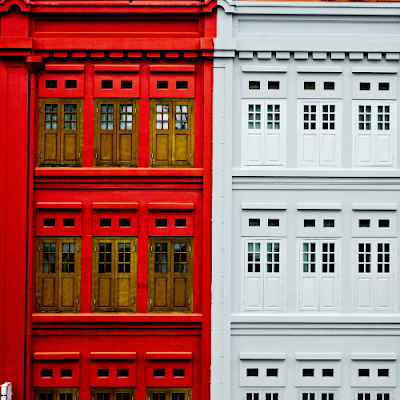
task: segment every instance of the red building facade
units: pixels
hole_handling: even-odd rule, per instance
[[[4,284],[0,294],[2,329],[0,379],[13,382],[14,398],[65,399],[135,399],[174,400],[209,398],[210,364],[212,108],[212,39],[215,35],[216,15],[212,5],[198,2],[100,2],[24,2],[6,1],[1,5],[0,80],[3,127],[2,176],[6,189],[1,197],[2,275]]]

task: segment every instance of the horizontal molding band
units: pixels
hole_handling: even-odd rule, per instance
[[[296,353],[295,355],[295,359],[298,360],[338,360],[338,361],[342,359],[342,357],[341,353]]]
[[[286,358],[286,353],[259,353],[241,352],[239,358],[240,356],[240,360],[285,360]]]
[[[397,360],[397,354],[395,353],[351,353],[351,359],[354,360],[384,360],[393,361]]]

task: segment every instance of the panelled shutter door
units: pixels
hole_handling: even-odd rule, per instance
[[[61,103],[59,100],[52,99],[48,100],[40,100],[40,108],[42,124],[42,147],[41,145],[42,161],[42,165],[55,165],[59,163],[60,157],[60,128],[61,120],[60,122],[61,111],[60,113]]]
[[[256,240],[254,241],[245,242],[245,308],[248,310],[263,310],[263,280],[262,257],[262,242]]]
[[[60,123],[61,139],[61,163],[64,165],[80,165],[80,133],[82,109],[82,105],[81,101],[76,101],[66,100],[61,102],[61,119]]]
[[[321,102],[318,116],[320,119],[319,125],[320,129],[320,166],[334,166],[338,165],[339,150],[339,144],[340,120],[341,122],[340,113],[340,105],[337,103],[329,103]]]
[[[189,165],[193,164],[192,144],[194,127],[193,124],[193,109],[194,107],[193,100],[175,100],[172,104],[172,110],[173,120],[171,121],[173,130],[172,141],[172,165]]]
[[[173,106],[172,101],[164,100],[151,100],[151,106],[152,114],[151,118],[152,124],[152,157],[151,159],[152,165],[171,165],[172,142],[171,138],[173,130],[172,111]]]
[[[284,129],[283,125],[285,120],[285,111],[282,102],[272,101],[274,102],[267,101],[265,104],[265,122],[264,126],[265,132],[265,151],[266,159],[265,161],[266,165],[283,165],[283,133]]]
[[[337,295],[338,291],[337,290],[338,281],[337,276],[339,256],[338,242],[331,240],[324,240],[320,242],[319,258],[320,256],[319,273],[320,280],[319,287],[320,310],[336,310],[338,300]]]
[[[393,147],[394,143],[393,138],[394,128],[393,130],[394,120],[394,103],[382,102],[377,101],[374,105],[374,113],[376,117],[374,121],[374,128],[376,129],[375,140],[375,161],[377,166],[393,166]]]
[[[356,276],[356,309],[361,310],[369,311],[373,309],[373,281],[372,277],[373,265],[373,241],[369,240],[361,240],[356,242],[355,243],[355,254]]]
[[[96,302],[95,307],[95,311],[113,311],[114,285],[114,278],[113,269],[115,255],[115,251],[112,240],[108,239],[96,239],[94,242],[96,248],[95,253],[95,258],[96,262],[94,267],[95,269],[94,274],[96,281],[95,283],[97,287],[95,293]]]
[[[150,311],[167,311],[170,303],[170,270],[171,246],[170,241],[166,240],[153,239],[150,243],[152,247],[150,264],[151,268],[149,276],[151,283],[150,300],[151,298]]]
[[[375,281],[375,306],[378,311],[389,311],[393,308],[394,284],[393,270],[395,263],[394,241],[389,239],[378,239],[373,245],[375,252]]]
[[[302,166],[318,166],[319,162],[319,125],[318,121],[320,112],[319,113],[320,105],[317,103],[299,103],[300,111],[300,155],[301,159],[300,162]]]
[[[264,162],[263,150],[265,145],[264,142],[264,123],[263,112],[264,103],[260,102],[249,102],[245,104],[244,116],[245,126],[245,165],[262,165]]]
[[[373,102],[363,103],[356,102],[355,105],[356,125],[355,129],[356,135],[355,139],[356,163],[357,166],[372,166],[374,162],[373,151],[374,142],[373,127],[373,110],[374,104]]]
[[[282,269],[283,263],[282,256],[283,254],[282,241],[276,240],[273,241],[267,240],[263,249],[264,255],[262,267],[264,270],[264,308],[267,310],[282,310]]]
[[[318,272],[317,272],[319,260],[318,255],[319,245],[318,241],[312,240],[300,242],[300,309],[305,310],[318,310],[318,282],[317,278]]]
[[[115,134],[117,121],[115,121],[117,113],[115,112],[117,105],[115,102],[104,100],[97,100],[98,118],[97,147],[97,154],[96,165],[113,165],[115,158]]]
[[[128,100],[122,100],[115,106],[118,108],[116,125],[117,139],[117,165],[122,165],[130,166],[135,164],[134,156],[136,139],[135,135],[136,129],[136,101],[126,99]]]

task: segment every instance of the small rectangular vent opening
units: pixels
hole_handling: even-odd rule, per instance
[[[53,369],[41,369],[41,377],[53,377]]]
[[[68,378],[72,378],[73,370],[71,369],[61,369],[61,377]]]
[[[63,226],[66,227],[74,227],[74,220],[73,218],[69,218],[67,219],[63,219]]]
[[[111,219],[109,218],[100,218],[100,227],[111,227]]]
[[[304,82],[304,90],[315,90],[315,82]]]
[[[98,369],[97,372],[98,377],[109,377],[109,369]]]
[[[359,369],[358,372],[358,376],[361,377],[369,377],[369,369]]]
[[[120,219],[119,220],[119,226],[122,227],[130,227],[130,219],[128,218],[122,218]]]
[[[260,219],[249,219],[249,226],[260,226]]]
[[[165,369],[154,369],[153,372],[154,377],[165,377]]]
[[[132,89],[132,81],[124,80],[122,80],[121,83],[121,89]]]
[[[129,377],[129,369],[125,368],[122,369],[118,368],[117,371],[117,377]]]
[[[335,225],[335,220],[333,219],[327,219],[325,220],[324,218],[323,225],[325,227],[334,227]]]
[[[379,85],[379,90],[381,90],[388,91],[390,86],[389,87],[389,83],[387,82],[380,82]]]
[[[370,220],[368,219],[360,219],[359,222],[359,227],[364,227],[362,228],[368,227],[369,229],[370,225]]]
[[[370,89],[370,82],[360,82],[360,90],[363,91],[369,91]]]
[[[268,90],[279,90],[280,86],[280,82],[278,81],[268,81]]]
[[[168,89],[168,81],[157,81],[157,89]]]
[[[269,377],[278,377],[278,369],[276,368],[268,368],[266,372],[266,376]]]
[[[55,219],[53,218],[45,218],[44,221],[44,227],[55,227]]]
[[[46,89],[56,89],[57,87],[57,80],[46,80]]]
[[[185,377],[185,369],[183,368],[174,368],[173,371],[173,377]]]
[[[315,227],[315,219],[304,219],[304,227]]]
[[[259,90],[260,88],[260,81],[249,81],[249,90]]]
[[[380,227],[378,228],[389,228],[390,222],[389,220],[385,219],[383,220],[379,220],[378,226]]]
[[[335,88],[335,82],[324,82],[324,90],[334,90]]]
[[[325,377],[333,377],[334,375],[334,369],[323,369],[322,372],[322,376]]]
[[[268,219],[268,226],[273,227],[279,227],[279,219]]]
[[[167,227],[167,219],[165,218],[157,218],[155,221],[155,226],[158,228],[162,228]]]
[[[76,89],[77,87],[77,80],[65,80],[65,89]]]
[[[314,369],[303,369],[302,374],[303,372],[303,377],[313,377],[314,375]]]
[[[188,81],[176,81],[176,89],[188,89]]]
[[[102,89],[113,89],[113,81],[111,80],[102,80]]]
[[[252,369],[247,369],[247,376],[252,377],[258,377],[258,368],[250,368]]]
[[[175,227],[186,227],[186,219],[175,219]]]
[[[389,369],[378,369],[378,377],[389,377]]]

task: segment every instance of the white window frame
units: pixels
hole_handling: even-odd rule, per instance
[[[397,240],[393,238],[353,238],[353,257],[354,283],[354,305],[355,311],[378,312],[389,312],[395,310],[396,306],[396,277],[397,255]],[[377,247],[378,243],[389,243],[391,248],[390,251],[390,273],[378,273],[378,261],[377,259],[378,251]],[[360,243],[371,244],[371,273],[359,273],[359,245]],[[388,301],[389,305],[385,307],[380,305],[377,301],[378,297],[378,281],[384,277],[389,280],[387,289],[390,297]],[[360,282],[361,280],[367,286],[369,280],[370,302],[370,306],[360,306],[359,302]]]
[[[301,167],[315,167],[319,168],[334,167],[339,167],[341,164],[341,135],[342,127],[341,108],[342,104],[341,100],[323,99],[308,99],[306,100],[298,100],[298,165]],[[316,129],[305,129],[303,119],[304,115],[303,111],[305,105],[312,106],[316,105]],[[335,105],[335,127],[332,131],[329,124],[327,130],[323,129],[323,124],[331,121],[323,121],[323,105]],[[306,135],[310,136],[315,136],[315,160],[306,160],[304,148],[305,140]],[[330,150],[334,146],[332,161],[328,159],[324,155],[324,143],[330,136],[334,136],[327,145]]]
[[[278,99],[256,99],[252,100],[243,100],[243,129],[244,151],[243,158],[244,166],[275,166],[280,167],[284,166],[286,162],[285,158],[286,154],[286,100]],[[261,105],[261,112],[260,129],[251,129],[248,125],[248,113],[249,105]],[[268,113],[268,105],[279,105],[280,109],[279,115],[280,129],[269,129],[267,117]],[[249,160],[250,155],[249,142],[251,137],[256,138],[258,137],[259,145],[256,146],[259,152],[257,159]],[[279,141],[279,151],[269,151],[269,142],[275,139]]]
[[[338,311],[340,307],[340,278],[341,256],[341,241],[337,238],[298,238],[298,245],[298,303],[299,311]],[[303,243],[315,243],[316,245],[315,253],[316,257],[315,264],[315,272],[304,272]],[[328,272],[324,273],[322,272],[323,256],[322,258],[323,251],[321,246],[325,243],[335,243],[334,256],[334,273],[329,272],[329,265],[328,268]],[[312,284],[312,280],[315,280],[315,292],[316,298],[313,305],[305,305],[303,290],[306,278],[308,280],[307,284]],[[327,284],[334,278],[333,290],[332,294],[334,297],[332,306],[324,305],[322,293],[323,289],[322,284]]]
[[[243,303],[244,311],[282,311],[284,306],[284,283],[285,253],[285,240],[281,238],[264,238],[254,237],[256,238],[245,238],[243,247],[244,251],[243,286],[242,290],[243,296]],[[248,272],[248,243],[260,243],[260,272]],[[268,262],[267,258],[267,243],[279,243],[279,272],[267,272],[267,266]],[[255,306],[249,305],[248,298],[249,286],[248,279],[260,279],[260,289],[258,301],[259,306]],[[268,304],[267,292],[269,287],[274,281],[278,281],[275,285],[278,292],[276,295],[279,304],[275,305],[275,306]],[[271,269],[275,269],[273,265]],[[274,258],[272,252],[272,259]]]
[[[396,142],[397,108],[397,101],[381,100],[353,100],[352,114],[353,116],[353,166],[357,168],[368,167],[395,167],[396,163]],[[371,127],[370,134],[364,134],[365,137],[370,136],[371,147],[370,152],[370,160],[363,161],[359,159],[360,155],[359,149],[360,147],[359,122],[359,106],[371,106]],[[382,130],[382,134],[378,127],[378,111],[377,107],[380,105],[384,106],[389,105],[390,107],[390,128],[388,131]],[[378,153],[379,151],[379,138],[386,136],[388,136],[389,133],[388,156],[388,161],[379,161]],[[383,132],[388,132],[388,134],[383,134]],[[367,130],[363,130],[364,132],[368,132]]]
[[[303,389],[299,390],[298,394],[298,398],[299,400],[303,400],[303,394],[311,394],[311,393],[315,394],[315,400],[322,400],[322,394],[329,393],[329,394],[333,393],[334,395],[334,400],[339,400],[339,395],[337,391],[330,388],[323,389],[317,388],[319,389],[311,388],[309,389]],[[311,399],[306,399],[309,400]]]
[[[390,400],[396,400],[395,394],[394,390],[385,389],[359,388],[355,390],[354,390],[352,398],[354,400],[358,400],[358,394],[361,393],[365,394],[367,393],[371,394],[370,400],[378,400],[378,394],[389,394],[390,396]]]
[[[281,389],[270,388],[262,390],[260,389],[247,388],[243,390],[242,394],[242,398],[243,400],[247,400],[247,393],[258,394],[259,394],[259,400],[265,400],[266,396],[266,394],[271,393],[277,393],[278,395],[278,400],[283,400],[283,396],[281,390]]]

